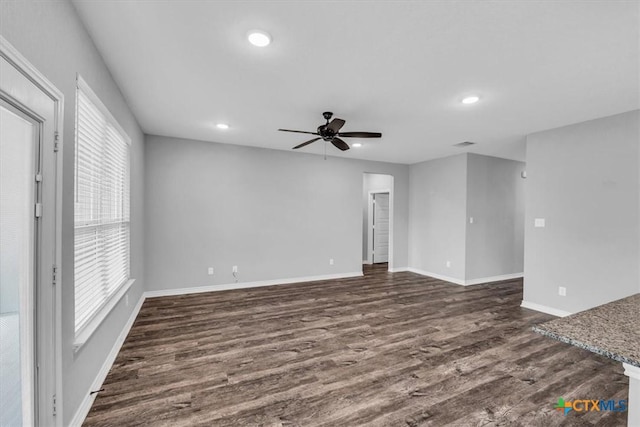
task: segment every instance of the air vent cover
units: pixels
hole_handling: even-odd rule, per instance
[[[453,146],[458,147],[465,147],[470,146],[476,144],[476,143],[468,141],[463,141],[465,142],[458,143],[453,145]]]

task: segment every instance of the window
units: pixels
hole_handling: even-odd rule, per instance
[[[91,335],[122,294],[122,290],[130,280],[130,216],[129,212],[130,190],[130,140],[105,107],[82,79],[78,76],[76,107],[75,197],[75,270],[74,274],[75,292],[75,321],[76,343],[87,341],[78,337]]]

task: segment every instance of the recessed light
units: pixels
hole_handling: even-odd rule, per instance
[[[363,145],[360,143],[354,143],[353,142],[352,147],[357,147],[355,148],[360,147]]]
[[[215,126],[219,129],[220,129],[224,130],[229,129],[229,125],[224,123],[219,123]]]
[[[470,96],[468,96],[462,99],[462,103],[465,104],[473,104],[479,101],[480,98],[478,96],[474,95]]]
[[[257,30],[249,31],[248,38],[249,42],[255,46],[260,47],[265,47],[271,43],[271,37],[267,32]]]

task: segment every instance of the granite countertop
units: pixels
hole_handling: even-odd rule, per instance
[[[556,319],[533,327],[534,331],[541,334],[633,366],[640,367],[640,294],[636,294],[629,297],[608,303],[597,307],[562,318]]]

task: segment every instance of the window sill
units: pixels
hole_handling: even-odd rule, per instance
[[[120,288],[86,325],[76,336],[73,344],[74,354],[79,352],[88,341],[93,334],[99,327],[113,309],[127,292],[135,281],[135,279],[130,279],[123,284]]]

